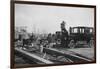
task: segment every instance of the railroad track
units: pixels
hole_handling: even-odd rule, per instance
[[[56,49],[50,48],[44,48],[44,51],[49,54],[54,55],[56,54],[56,56],[64,56],[64,57],[69,59],[73,62],[91,62],[92,60],[81,55],[77,53],[71,51],[67,51],[66,54],[64,51],[60,51]]]
[[[35,62],[37,64],[49,64],[62,63],[62,62],[65,63],[72,63],[85,62],[91,62],[92,60],[81,55],[71,51],[67,51],[66,53],[63,51],[52,48],[44,48],[44,49],[43,53],[39,53],[41,52],[34,50],[36,51],[32,50],[34,51],[27,51],[17,48],[15,48],[15,52],[19,53],[21,56],[27,58],[27,61],[29,58],[29,61]]]
[[[15,48],[15,52],[17,53],[23,57],[25,57],[33,62],[37,63],[38,65],[38,63],[43,64],[41,63],[46,64],[52,64],[54,63],[50,61],[42,58],[34,54],[28,52],[21,49]]]

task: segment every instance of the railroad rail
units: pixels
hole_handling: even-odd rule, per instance
[[[68,53],[66,53],[62,51],[56,50],[58,49],[50,48],[44,48],[44,52],[49,53],[47,54],[55,55],[56,53],[56,56],[66,56],[64,57],[68,58],[74,62],[91,62],[92,60],[84,57],[79,54],[69,51],[66,52]]]
[[[59,57],[60,56],[64,56],[68,61],[68,63],[74,63],[77,62],[75,63],[82,62],[91,62],[92,60],[83,56],[82,55],[68,50],[65,52],[64,51],[53,48],[44,48],[43,53],[46,53],[47,54],[46,57],[49,53],[49,55]],[[18,48],[15,48],[15,51],[19,53],[20,55],[21,53],[21,56],[25,57],[30,60],[32,61],[30,62],[34,62],[38,64],[53,64],[57,62],[60,63],[58,62],[62,63],[63,61],[56,60],[52,59],[46,59],[42,57],[39,56],[39,53],[38,55],[34,55],[38,53],[32,53]],[[66,62],[65,60],[64,62]]]
[[[54,62],[44,59],[34,54],[32,54],[28,52],[21,49],[15,48],[15,51],[25,57],[34,62],[42,64],[42,63],[45,64],[53,64]]]

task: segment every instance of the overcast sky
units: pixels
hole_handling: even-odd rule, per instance
[[[34,30],[34,29],[38,30],[41,34],[42,32],[46,32],[50,33],[48,32],[54,33],[56,31],[60,31],[60,25],[62,21],[65,21],[66,23],[66,29],[68,30],[71,25],[71,27],[78,26],[84,26],[93,27],[94,25],[94,9],[92,8],[86,8],[70,7],[65,7],[51,6],[37,5],[21,4],[15,4],[15,25],[16,27],[23,26],[27,26],[28,33],[29,32],[35,31]]]

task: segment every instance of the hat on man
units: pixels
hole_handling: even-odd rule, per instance
[[[64,20],[61,24],[61,25],[65,25],[66,24]]]

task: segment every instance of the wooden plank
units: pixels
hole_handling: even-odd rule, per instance
[[[50,61],[42,58],[36,55],[30,53],[21,49],[15,48],[15,52],[16,51],[22,54],[26,57],[32,60],[33,61],[42,63],[47,64],[52,64],[54,63]]]

